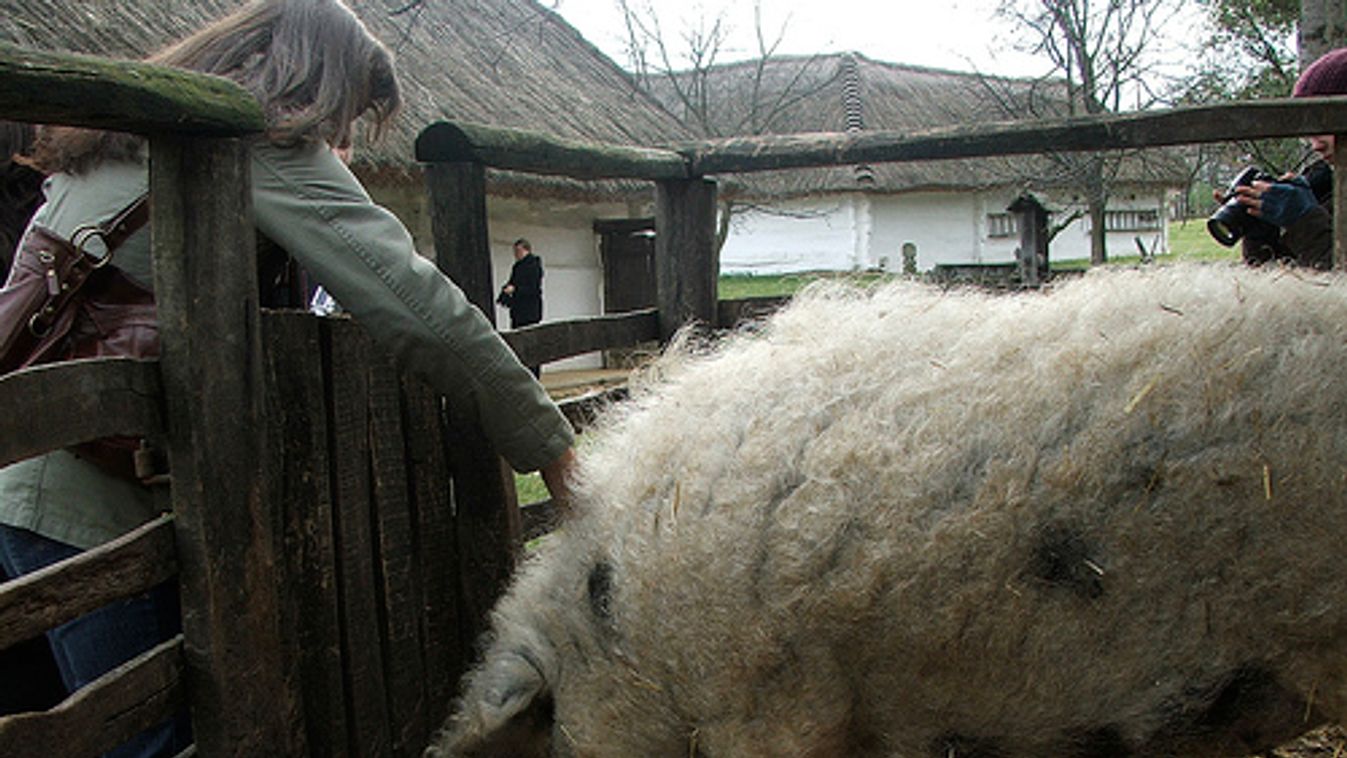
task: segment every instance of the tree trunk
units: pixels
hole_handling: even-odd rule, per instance
[[[1088,209],[1091,225],[1091,265],[1103,265],[1107,260],[1105,217],[1105,203],[1101,200],[1091,200],[1088,204]]]
[[[1299,63],[1302,70],[1322,55],[1335,48],[1347,45],[1347,0],[1302,0],[1298,37],[1299,53]]]
[[[1104,178],[1105,166],[1103,157],[1096,154],[1089,157],[1085,179],[1087,211],[1090,219],[1091,265],[1101,265],[1107,261],[1106,235],[1106,211],[1108,203],[1108,194]]]

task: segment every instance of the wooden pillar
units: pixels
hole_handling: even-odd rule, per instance
[[[202,756],[245,755],[299,756],[306,754],[298,692],[282,642],[277,586],[278,516],[262,496],[263,384],[248,148],[244,140],[155,137],[151,149],[152,233],[155,284],[162,345],[161,369],[168,420],[168,439],[189,690],[196,744]]]
[[[698,178],[686,180],[664,180],[656,183],[656,226],[655,259],[656,298],[659,315],[660,338],[666,340],[684,324],[692,321],[714,326],[716,320],[717,282],[719,267],[719,252],[716,242],[716,186],[714,182]]]
[[[1333,161],[1334,176],[1333,201],[1334,236],[1333,253],[1333,268],[1340,271],[1347,270],[1347,134],[1340,134],[1335,137],[1335,147]]]
[[[507,584],[522,537],[522,523],[511,471],[491,446],[480,427],[459,425],[448,430],[449,465],[455,506],[456,536],[459,558],[459,592],[462,602],[464,627],[460,632],[467,656],[474,654],[470,647],[484,629],[489,611]],[[426,163],[437,265],[462,288],[470,301],[494,324],[494,284],[492,278],[486,210],[485,170],[480,163]]]
[[[427,163],[426,172],[437,266],[464,291],[470,301],[485,313],[489,321],[495,326],[494,286],[490,253],[486,206],[485,169],[481,163]]]

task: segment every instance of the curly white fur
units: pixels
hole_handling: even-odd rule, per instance
[[[527,564],[497,610],[485,655],[432,755],[743,756],[1134,756],[1239,754],[1347,713],[1347,568],[1339,551],[1347,519],[1347,282],[1338,277],[1210,265],[1092,274],[1046,294],[999,296],[898,284],[874,291],[813,289],[763,326],[708,351],[677,350],[609,421],[584,456],[577,511]]]

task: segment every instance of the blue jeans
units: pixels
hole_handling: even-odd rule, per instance
[[[165,582],[144,595],[116,602],[48,631],[46,635],[67,693],[74,692],[119,665],[177,634],[180,624],[176,587],[173,582]],[[40,536],[27,530],[0,525],[0,565],[10,577],[20,576],[81,553],[81,549]],[[146,758],[175,755],[190,744],[190,730],[184,713],[169,721],[150,729],[106,754],[110,758]]]

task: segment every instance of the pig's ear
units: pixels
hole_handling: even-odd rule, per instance
[[[540,670],[528,657],[510,652],[490,660],[478,671],[462,703],[453,738],[458,754],[489,756],[547,756],[553,721],[553,702],[550,690]]]

